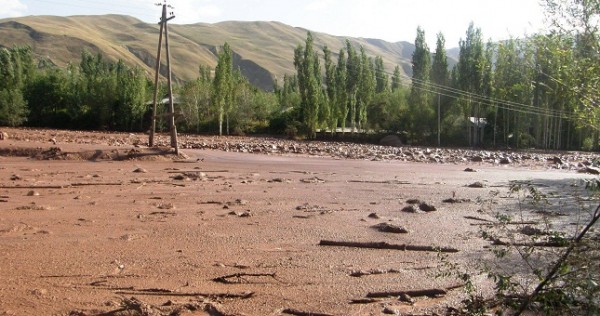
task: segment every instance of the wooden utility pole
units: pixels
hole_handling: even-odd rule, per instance
[[[167,18],[167,7],[166,0],[162,7],[162,14],[160,22],[160,31],[155,74],[155,90],[153,102],[152,125],[149,138],[149,146],[154,146],[154,139],[156,127],[156,117],[158,90],[158,84],[160,69],[163,30],[165,35],[165,42],[167,58],[168,85],[169,107],[169,113],[168,113],[171,141],[171,147],[175,148],[175,151],[178,156],[179,152],[176,126],[175,124],[174,103],[173,99],[172,80],[169,45],[168,38],[168,26],[167,22],[175,18],[175,16],[171,14],[171,16]]]

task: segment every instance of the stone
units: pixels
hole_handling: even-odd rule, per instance
[[[408,205],[401,209],[402,212],[414,213],[418,212],[417,211],[413,205]]]
[[[424,202],[423,202],[419,204],[419,209],[425,212],[432,212],[437,211],[436,207],[430,204],[428,204]]]
[[[475,157],[471,157],[471,161],[474,162],[482,162],[483,160],[483,158],[479,156],[473,156]]]
[[[481,182],[477,181],[477,182],[472,183],[468,185],[468,187],[473,188],[484,188],[484,184]]]
[[[553,163],[556,164],[562,165],[563,164],[563,160],[559,157],[558,156],[554,156],[552,159]]]
[[[540,235],[543,233],[540,229],[528,225],[522,228],[521,228],[520,232],[525,235],[529,236]]]
[[[582,169],[582,172],[591,174],[596,175],[600,175],[600,169],[598,168],[587,166],[589,167],[585,167],[587,168]]]
[[[400,234],[404,234],[408,233],[408,230],[401,226],[396,225],[384,222],[380,223],[371,227],[381,232],[393,233]]]
[[[418,204],[422,202],[418,199],[408,199],[406,202],[406,203],[411,204]]]

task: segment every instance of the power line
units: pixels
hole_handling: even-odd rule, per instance
[[[562,110],[554,109],[542,108],[527,104],[510,101],[495,99],[488,96],[478,94],[454,88],[449,86],[439,85],[430,81],[426,81],[411,77],[407,75],[401,74],[400,76],[405,82],[410,81],[413,86],[420,90],[431,93],[438,94],[457,100],[461,98],[469,98],[474,101],[481,103],[483,105],[495,107],[506,110],[526,114],[530,114],[541,115],[554,118],[566,118],[574,120],[579,120],[580,118],[573,114]],[[390,72],[384,71],[385,74],[392,75]],[[380,77],[373,76],[377,79],[384,79]],[[435,91],[428,87],[436,88]]]

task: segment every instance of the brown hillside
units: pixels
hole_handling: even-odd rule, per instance
[[[63,66],[69,62],[78,62],[83,49],[101,53],[111,60],[123,59],[126,63],[142,66],[150,75],[155,63],[159,26],[155,24],[149,24],[128,16],[112,15],[75,17],[35,16],[0,20],[0,46],[27,45],[31,46],[37,56],[47,58],[59,66]],[[306,29],[292,27],[278,22],[231,22],[211,24],[202,23],[187,25],[171,24],[169,28],[174,77],[179,80],[188,80],[196,77],[199,64],[216,67],[218,48],[226,42],[230,44],[235,54],[234,63],[251,82],[264,89],[271,89],[275,80],[281,81],[284,74],[294,73],[293,62],[293,50],[299,44],[303,44],[306,37]],[[396,65],[400,65],[406,75],[411,73],[410,61],[414,46],[406,42],[389,43],[381,40],[356,38],[348,38],[355,46],[362,45],[370,56],[381,56],[390,74]],[[318,50],[327,45],[334,53],[344,47],[346,38],[313,32]]]

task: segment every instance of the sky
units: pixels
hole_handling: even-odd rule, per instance
[[[172,22],[177,24],[210,23],[233,20],[240,21],[277,21],[293,26],[333,35],[382,39],[391,42],[403,41],[414,42],[417,27],[421,26],[425,31],[427,42],[431,49],[435,49],[436,33],[442,32],[446,40],[446,48],[457,47],[460,39],[464,37],[470,22],[481,29],[485,39],[500,40],[511,38],[520,38],[538,31],[544,27],[544,11],[539,0],[168,0],[176,17]],[[60,16],[79,15],[118,14],[134,16],[146,22],[158,22],[162,9],[155,3],[161,3],[165,0],[0,0],[0,19],[33,15],[56,15]]]

